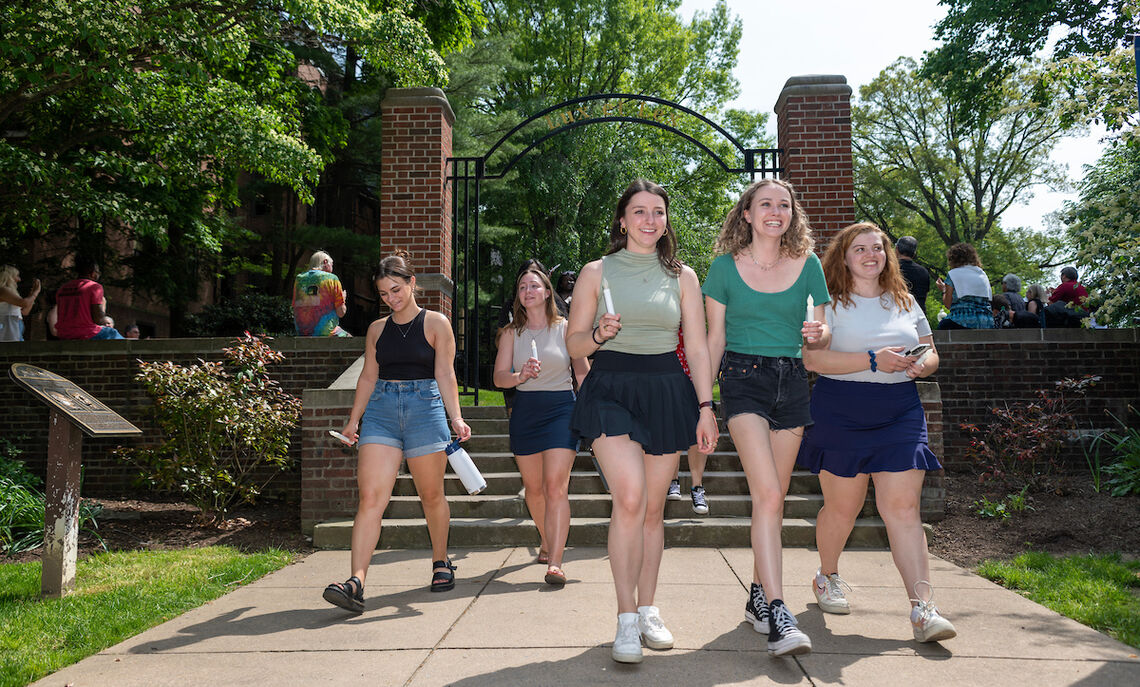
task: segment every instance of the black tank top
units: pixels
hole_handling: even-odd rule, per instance
[[[385,380],[404,380],[431,379],[435,377],[435,350],[427,343],[424,331],[424,323],[427,310],[421,309],[412,321],[403,325],[397,324],[390,316],[376,343],[376,359],[378,366],[378,378]]]

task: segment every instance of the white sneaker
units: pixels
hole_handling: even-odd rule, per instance
[[[616,634],[612,649],[612,657],[616,662],[627,663],[640,663],[643,657],[641,641],[639,630],[639,613],[619,613]]]
[[[800,655],[812,652],[812,645],[810,639],[797,626],[797,620],[780,599],[775,599],[770,604],[770,629],[767,645],[767,651],[770,656],[777,657],[788,655]]]
[[[940,615],[936,606],[932,604],[933,588],[929,581],[921,580],[915,583],[915,596],[920,598],[911,599],[918,604],[913,607],[910,616],[914,638],[920,643],[942,641],[956,637],[956,630],[951,622]],[[930,590],[929,598],[923,600],[918,590],[919,585],[926,585]]]
[[[642,639],[649,648],[657,650],[664,650],[674,648],[674,637],[664,624],[660,617],[659,610],[656,606],[639,606],[638,611],[638,627]]]
[[[843,590],[851,590],[850,586],[840,578],[839,573],[834,573],[824,576],[818,568],[813,581],[813,591],[820,609],[827,613],[838,614],[850,614],[851,608]]]

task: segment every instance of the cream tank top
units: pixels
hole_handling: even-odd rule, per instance
[[[565,333],[567,321],[564,319],[554,325],[538,330],[525,329],[521,332],[514,332],[512,367],[514,372],[520,370],[531,356],[531,341],[535,342],[541,367],[538,377],[526,381],[515,388],[520,391],[563,391],[572,389],[572,375],[570,367],[570,360],[565,343]]]

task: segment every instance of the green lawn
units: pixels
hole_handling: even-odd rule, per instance
[[[276,550],[246,555],[228,547],[205,548],[150,552],[118,552],[95,555],[78,562],[77,589],[65,598],[40,600],[40,563],[0,564],[0,687],[20,687],[135,635],[287,565],[293,560],[294,553]]]
[[[502,392],[494,389],[479,388],[479,406],[503,406],[504,404]],[[475,405],[475,399],[474,395],[463,395],[472,393],[473,389],[469,387],[462,387],[460,391],[460,406],[465,407]]]
[[[1133,647],[1140,648],[1140,560],[1123,561],[1119,554],[1056,557],[1043,552],[1026,552],[1007,562],[987,560],[978,567],[979,574],[1059,613],[1091,627]]]

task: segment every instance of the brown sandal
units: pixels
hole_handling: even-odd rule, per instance
[[[545,577],[545,583],[555,586],[562,586],[566,584],[567,580],[564,572],[559,566],[553,565],[549,565]]]

